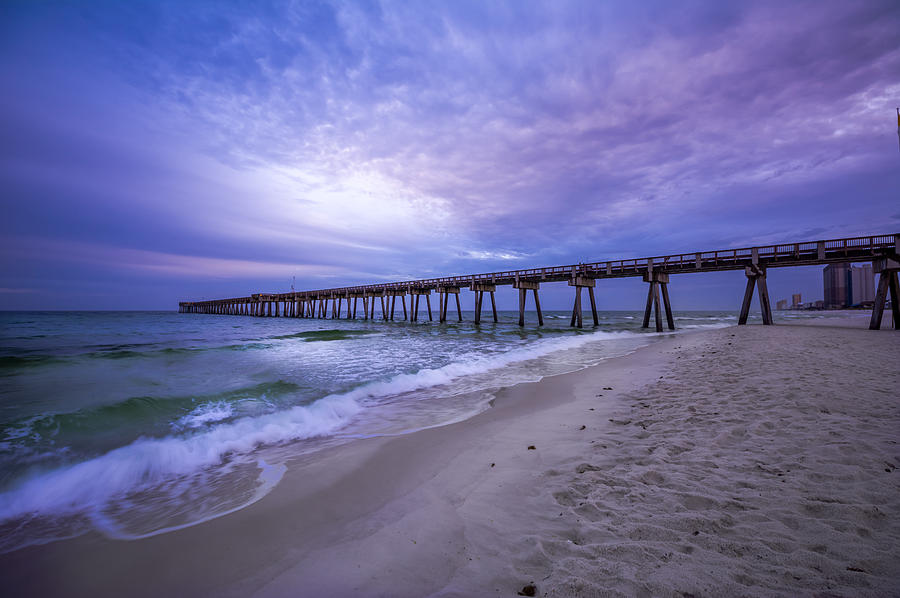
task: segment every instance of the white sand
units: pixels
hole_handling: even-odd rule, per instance
[[[900,332],[802,326],[748,326],[679,336],[591,369],[504,390],[493,408],[467,421],[401,437],[372,439],[292,464],[282,483],[267,498],[236,514],[173,533],[130,543],[87,537],[0,556],[5,587],[42,595],[395,596],[511,596],[533,581],[540,596],[900,595]]]

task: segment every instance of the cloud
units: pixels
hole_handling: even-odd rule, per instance
[[[269,262],[253,260],[228,259],[131,249],[99,244],[59,241],[37,238],[16,238],[4,248],[5,260],[33,260],[38,252],[60,264],[75,264],[101,270],[128,272],[137,276],[147,275],[155,277],[244,279],[249,278],[276,278],[287,279],[294,274],[309,279],[333,278],[353,274],[346,270],[332,266],[297,261]]]
[[[0,73],[12,86],[0,101],[0,172],[7,218],[3,233],[120,250],[140,270],[178,278],[194,268],[237,278],[256,274],[282,280],[281,268],[296,266],[305,283],[327,271],[359,281],[396,275],[405,278],[480,269],[515,260],[565,263],[621,251],[642,255],[820,229],[836,236],[878,225],[896,200],[896,140],[891,118],[900,67],[900,8],[888,0],[868,2],[652,3],[520,3],[274,2],[264,6],[197,2],[18,4],[8,11],[0,44]]]

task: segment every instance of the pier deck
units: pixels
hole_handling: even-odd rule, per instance
[[[900,319],[898,276],[900,266],[900,234],[892,234],[751,247],[523,269],[281,293],[263,293],[242,297],[179,303],[179,311],[185,313],[209,313],[237,315],[340,318],[343,299],[347,301],[346,317],[355,319],[357,299],[363,300],[365,318],[374,317],[375,297],[381,298],[383,319],[394,319],[393,303],[399,295],[403,300],[404,318],[418,319],[418,307],[407,316],[405,308],[405,295],[410,295],[417,305],[420,296],[425,294],[431,321],[430,292],[437,291],[441,296],[441,321],[446,320],[446,302],[450,294],[457,294],[462,287],[472,289],[477,296],[476,322],[480,321],[482,295],[488,291],[493,305],[496,286],[510,285],[519,290],[520,324],[524,324],[525,301],[528,289],[533,291],[539,322],[543,322],[537,293],[541,283],[567,282],[577,291],[571,324],[581,326],[581,288],[588,288],[595,324],[597,320],[593,291],[596,281],[609,278],[640,277],[650,284],[643,326],[648,327],[651,311],[656,311],[656,329],[662,331],[659,294],[662,290],[667,322],[673,330],[667,287],[670,275],[733,270],[744,270],[748,280],[739,323],[745,323],[754,288],[758,289],[764,324],[772,324],[771,310],[765,279],[767,268],[854,262],[872,262],[880,277],[870,327],[879,328],[887,297],[890,293],[895,329]],[[385,310],[385,298],[391,298],[391,309]]]

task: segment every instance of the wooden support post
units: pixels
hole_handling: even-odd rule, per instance
[[[482,306],[483,296],[484,291],[475,291],[475,296],[476,300],[475,305],[475,325],[480,324],[480,319]]]
[[[461,322],[463,321],[461,311],[461,306],[459,297],[459,293],[455,293],[455,299],[458,315],[458,321]],[[493,301],[493,293],[492,295],[492,303]]]
[[[576,289],[576,298],[575,300],[577,312],[577,328],[583,328],[583,320],[582,297],[582,287],[578,286]]]
[[[538,319],[539,326],[542,326],[544,324],[540,302],[539,297],[538,289],[533,289],[533,298],[535,303]],[[495,322],[496,320],[496,310],[495,312]]]
[[[539,281],[529,280],[522,280],[517,277],[513,284],[513,288],[519,289],[519,326],[524,326],[525,305],[527,297],[527,291],[531,290],[535,291],[539,289],[540,285]],[[541,315],[538,320],[542,320]]]
[[[883,317],[883,313],[889,289],[891,276],[890,272],[880,272],[879,278],[873,306],[873,310],[869,327],[872,331],[880,329]]]
[[[662,332],[663,330],[661,318],[660,301],[659,290],[660,282],[652,282],[653,295],[656,332]]]
[[[758,279],[757,284],[757,288],[762,317],[764,325],[773,325],[774,323],[767,288],[765,272]]]
[[[568,282],[569,286],[575,287],[575,299],[571,321],[570,325],[583,328],[582,288],[587,287],[589,292],[595,326],[599,323],[597,318],[596,307],[593,291],[595,284],[595,280],[593,279],[577,275],[573,268],[572,278]]]
[[[396,295],[392,295],[391,297],[390,314],[390,320],[394,322],[394,316],[396,300]]]
[[[888,258],[881,258],[873,261],[873,271],[879,275],[879,279],[875,296],[872,315],[869,328],[873,330],[880,329],[883,317],[884,308],[889,294],[891,301],[893,326],[894,330],[900,330],[900,281],[898,281],[898,273],[900,273],[900,258],[893,256]]]
[[[747,321],[753,294],[756,282],[756,278],[752,276],[747,276],[747,283],[738,323],[740,325],[745,325]]]
[[[498,322],[498,318],[495,297],[495,291],[489,291],[491,303],[492,310],[493,320],[496,324]],[[462,321],[461,313],[460,315],[460,321]]]
[[[519,288],[519,316],[518,325],[523,328],[525,320],[524,317],[526,297],[527,289]]]
[[[439,295],[439,321],[443,323],[447,321],[447,316],[449,309],[450,294],[456,296],[457,305],[459,305],[459,294],[460,290],[458,286],[443,286],[436,288]],[[459,314],[461,317],[461,309],[458,309]]]
[[[745,268],[745,274],[748,280],[742,305],[738,323],[740,325],[745,325],[748,318],[754,287],[757,288],[759,299],[762,318],[764,325],[770,325],[774,324],[766,283],[766,272],[765,268],[754,263],[754,264]]]
[[[407,319],[407,313],[405,297],[405,293],[401,298],[402,305],[404,316],[404,321],[408,320]]]
[[[419,301],[421,295],[415,294],[411,299],[411,304],[414,300],[414,307],[412,308],[411,321],[418,321]]]
[[[642,328],[648,328],[650,319],[653,301],[653,283],[651,282],[649,287],[648,292],[644,315],[642,324]]]
[[[388,316],[386,307],[385,298],[383,294],[380,299],[381,309],[382,315],[382,319],[386,321],[388,320]]]
[[[655,315],[655,326],[657,332],[662,332],[663,328],[661,315],[661,309],[664,309],[668,326],[670,330],[674,330],[674,319],[672,313],[667,287],[669,280],[669,274],[658,270],[649,269],[643,276],[643,280],[650,284],[642,325],[643,328],[648,328],[651,315],[651,310],[653,310]],[[661,306],[660,295],[661,290],[663,299]]]
[[[668,284],[660,284],[663,298],[667,322],[669,330],[675,330],[674,321],[668,292],[667,288]]]
[[[895,270],[890,272],[889,287],[891,299],[892,313],[892,322],[894,330],[900,330],[900,281],[898,281],[898,271]]]
[[[427,308],[429,321],[433,321],[431,306],[430,301],[430,290],[429,293],[425,295],[426,297]]]

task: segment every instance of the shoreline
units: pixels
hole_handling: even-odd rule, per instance
[[[900,342],[891,331],[782,325],[735,327],[678,334],[590,368],[501,389],[492,407],[466,420],[405,435],[365,439],[291,461],[281,483],[261,501],[230,515],[170,533],[129,542],[110,540],[97,533],[0,555],[0,568],[7,588],[46,595],[89,595],[119,593],[131,595],[431,595],[514,594],[526,584],[535,583],[540,595],[567,595],[601,590],[627,594],[682,591],[699,595],[717,593],[708,573],[690,572],[708,562],[723,572],[737,571],[722,587],[729,593],[799,593],[815,591],[896,592],[900,586],[898,565],[853,565],[816,586],[804,564],[790,564],[794,552],[823,553],[800,548],[785,552],[778,584],[772,586],[771,573],[740,581],[748,554],[729,555],[698,543],[709,534],[674,538],[672,528],[656,524],[667,515],[705,525],[722,536],[742,526],[741,515],[766,513],[747,496],[720,498],[723,489],[688,492],[691,471],[722,470],[711,451],[645,410],[665,405],[660,385],[672,385],[670,401],[685,407],[693,380],[682,380],[686,370],[698,378],[696,351],[734,352],[752,358],[751,345],[768,347],[772,358],[794,355],[782,332],[795,333],[796,348],[821,346],[823,364],[841,362],[835,352],[850,342],[855,361],[851,379],[877,355],[884,354],[882,379],[868,381],[861,407],[878,398],[885,404],[880,423],[867,422],[869,445],[887,425],[899,430],[898,373],[889,371],[890,355],[900,352]],[[851,476],[892,490],[894,498],[883,498],[881,530],[858,525],[871,535],[853,539],[866,547],[884,534],[891,540],[885,558],[898,562],[899,472],[882,472],[888,481],[854,470]],[[751,389],[743,401],[793,388],[788,375],[761,390],[753,362],[731,373]],[[670,503],[672,514],[622,502],[624,495]],[[742,443],[738,428],[753,421],[731,421],[719,411],[719,420],[702,423],[711,429],[727,428]],[[887,448],[884,441],[866,449],[900,467],[900,448]],[[811,415],[798,404],[834,401],[820,388],[817,396],[783,409],[795,417]],[[671,445],[681,447],[649,470],[644,462]],[[631,451],[666,437],[664,444],[638,459]],[[734,482],[769,488],[742,469]],[[828,531],[816,526],[817,546],[829,548]],[[617,519],[635,527],[625,535],[608,525]],[[811,447],[821,440],[814,426],[806,430]],[[688,464],[680,462],[705,450],[711,453]],[[709,367],[728,365],[715,356]],[[684,478],[667,483],[674,470]],[[860,506],[861,519],[875,516]],[[727,517],[733,525],[714,530]],[[777,529],[782,548],[791,546]],[[874,578],[860,586],[855,577]],[[791,570],[805,573],[792,582]],[[765,441],[780,442],[774,431]],[[849,465],[828,463],[840,471]],[[742,342],[730,346],[732,334]]]

